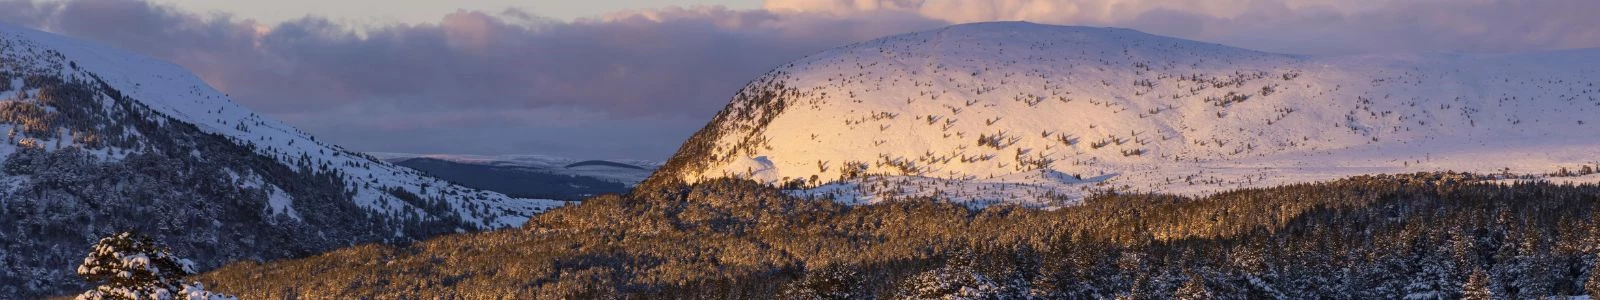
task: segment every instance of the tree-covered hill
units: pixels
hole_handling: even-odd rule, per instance
[[[446,236],[407,246],[366,245],[296,260],[234,264],[196,278],[214,289],[246,298],[320,297],[375,298],[771,298],[924,298],[928,297],[1151,298],[1206,296],[1237,299],[1284,298],[1457,298],[1467,291],[1509,298],[1592,293],[1600,233],[1594,214],[1600,209],[1600,187],[1534,183],[1500,184],[1483,182],[1468,174],[1431,173],[1399,176],[1364,176],[1324,183],[1241,190],[1200,198],[1153,195],[1098,195],[1079,205],[1051,211],[997,205],[979,210],[937,201],[905,201],[859,206],[795,198],[756,182],[724,180],[597,198],[534,217],[523,229]]]

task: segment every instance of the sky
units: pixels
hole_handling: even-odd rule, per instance
[[[664,160],[705,123],[748,81],[777,66],[821,50],[878,37],[970,22],[1019,20],[1050,24],[1123,27],[1152,33],[1265,51],[1311,55],[1355,55],[1381,53],[1500,53],[1600,47],[1600,0],[741,0],[610,0],[554,1],[465,0],[459,1],[340,0],[215,1],[207,0],[0,0],[0,23],[30,27],[125,48],[186,67],[245,106],[352,149],[363,151],[462,154],[551,154],[587,159],[627,158]]]
[[[540,16],[561,20],[573,20],[579,18],[600,16],[618,11],[650,9],[666,5],[675,6],[722,6],[734,9],[752,9],[761,7],[762,0],[679,0],[675,1],[649,0],[466,0],[445,1],[347,0],[284,0],[262,1],[174,0],[158,0],[154,3],[167,4],[199,13],[222,12],[267,23],[277,23],[311,15],[349,22],[370,23],[416,23],[437,21],[440,16],[459,10],[499,11],[510,8],[533,12]]]

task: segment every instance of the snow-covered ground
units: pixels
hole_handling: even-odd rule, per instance
[[[501,194],[464,188],[333,145],[324,143],[306,133],[276,120],[259,115],[233,102],[227,95],[212,88],[189,72],[175,65],[110,47],[19,27],[0,25],[0,39],[12,44],[0,57],[22,66],[83,80],[97,78],[151,109],[169,118],[165,120],[193,124],[202,131],[225,136],[237,143],[253,145],[258,154],[275,158],[291,167],[328,165],[345,175],[354,191],[355,204],[389,215],[424,214],[421,209],[395,199],[385,188],[400,188],[423,197],[446,199],[451,208],[472,224],[488,227],[519,226],[532,214],[565,204],[560,201],[532,199],[514,199]],[[488,216],[474,217],[472,205],[488,207]],[[241,185],[261,185],[248,179],[255,174],[242,174]],[[0,145],[0,156],[16,150],[14,145]],[[116,159],[115,151],[108,149],[100,152],[101,157]],[[282,207],[269,207],[273,211],[293,215],[295,211]],[[275,198],[274,203],[282,204],[289,199]],[[0,95],[0,101],[9,101],[10,95]],[[41,141],[42,145],[51,145],[50,141]]]
[[[779,183],[803,182],[801,194],[835,196],[846,202],[871,202],[889,198],[936,194],[971,203],[1016,202],[1038,206],[1067,205],[1092,191],[1106,188],[1199,195],[1232,189],[1328,180],[1362,174],[1443,171],[1539,175],[1600,164],[1600,49],[1497,55],[1446,54],[1315,57],[1275,54],[1146,34],[1131,30],[1005,22],[970,24],[889,37],[829,50],[781,67],[747,86],[708,129],[694,138],[715,145],[704,153],[681,153],[673,159],[697,163],[670,174],[690,182],[728,175]],[[1592,176],[1550,179],[1554,181],[1595,182]]]

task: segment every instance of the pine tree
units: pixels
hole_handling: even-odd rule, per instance
[[[902,290],[903,294],[896,297],[902,299],[976,299],[997,297],[1004,292],[1004,288],[984,275],[965,265],[947,265],[940,268],[924,272],[910,278],[908,283]]]
[[[860,298],[866,295],[865,284],[854,270],[839,266],[831,266],[807,272],[804,277],[790,284],[783,292],[783,299],[845,299]]]
[[[130,232],[124,232],[111,237],[103,238],[93,246],[91,251],[76,272],[87,281],[101,284],[97,289],[87,294],[98,292],[126,291],[138,295],[154,295],[161,291],[171,291],[179,288],[181,276],[190,274],[192,270],[183,262],[172,257],[166,248],[157,246],[147,237]]]
[[[1600,260],[1594,263],[1594,267],[1591,269],[1589,277],[1584,286],[1585,289],[1591,299],[1600,299]]]
[[[113,236],[102,238],[93,247],[76,272],[88,282],[101,284],[94,289],[80,294],[76,299],[232,299],[232,297],[208,292],[199,284],[185,284],[181,283],[182,277],[194,273],[192,262],[173,256],[167,248],[156,244],[149,237],[131,232],[124,232]]]
[[[1488,290],[1488,275],[1481,269],[1476,269],[1463,285],[1462,300],[1487,300],[1492,299],[1493,294]]]
[[[1424,248],[1413,251],[1416,262],[1411,266],[1415,269],[1409,279],[1409,284],[1405,286],[1403,293],[1407,299],[1449,299],[1450,290],[1456,281],[1451,279],[1449,275],[1458,272],[1454,264],[1440,251],[1428,251]]]
[[[1173,298],[1175,299],[1188,300],[1194,300],[1213,299],[1213,296],[1210,291],[1206,288],[1204,280],[1200,276],[1191,274],[1189,279],[1174,293]]]

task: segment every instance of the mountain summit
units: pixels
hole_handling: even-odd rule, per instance
[[[71,268],[95,239],[117,231],[137,230],[171,244],[175,253],[195,259],[202,271],[232,260],[301,256],[359,243],[412,241],[438,234],[522,225],[531,215],[562,204],[558,201],[517,199],[497,193],[469,189],[324,142],[284,124],[249,111],[179,67],[128,52],[28,29],[0,25],[0,130],[8,133],[0,147],[0,274],[0,298],[25,298],[82,289]]]
[[[1345,57],[1309,57],[1268,53],[1154,35],[1123,29],[1041,25],[1021,22],[962,24],[936,30],[892,36],[824,51],[775,69],[744,87],[726,108],[682,147],[644,186],[727,177],[749,178],[847,202],[871,202],[900,197],[935,196],[978,204],[1009,202],[1038,206],[1065,205],[1095,191],[1114,190],[1201,194],[1230,189],[1326,180],[1359,174],[1455,171],[1531,176],[1584,174],[1600,157],[1600,49],[1506,55],[1405,55]]]

